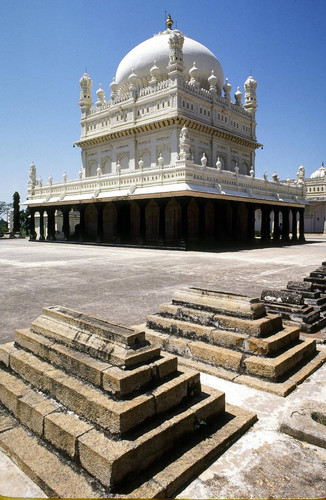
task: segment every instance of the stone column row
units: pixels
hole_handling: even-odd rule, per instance
[[[255,239],[255,209],[260,209],[262,214],[261,227],[261,241],[265,242],[270,241],[304,241],[304,208],[264,205],[247,204],[234,201],[230,202],[224,202],[217,200],[196,200],[199,212],[198,239],[203,242],[208,238],[212,242],[230,241],[235,244],[240,242],[252,243]],[[70,234],[69,214],[72,206],[62,206],[64,207],[32,208],[30,218],[30,240],[35,239],[35,211],[40,213],[40,240],[45,240],[44,227],[44,212],[47,212],[47,240],[55,240],[55,209],[61,210],[63,218],[63,231],[65,240],[69,240]],[[128,237],[131,222],[130,205],[122,205],[115,203],[117,210],[117,229],[118,233],[116,242],[120,242],[120,236]],[[185,245],[188,239],[188,205],[191,201],[187,198],[178,198],[178,202],[181,210],[180,227],[180,244]],[[164,244],[166,227],[165,221],[166,217],[166,209],[169,199],[161,199],[156,201],[159,208],[159,244]],[[139,200],[138,204],[139,210],[139,244],[143,244],[146,240],[146,217],[145,212],[147,203],[151,200]],[[86,203],[74,207],[79,211],[80,217],[78,236],[78,241],[84,241],[86,236],[85,212],[87,207]],[[97,210],[97,242],[103,241],[103,217],[104,203],[94,203]],[[214,227],[211,234],[207,234],[207,225],[212,224],[206,220],[206,205],[209,201],[208,212],[212,213],[214,207]],[[274,230],[271,236],[270,219],[272,210],[274,214]],[[292,233],[290,239],[290,228],[289,221],[290,211],[292,211]],[[299,212],[299,238],[297,232],[297,216]],[[280,214],[282,214],[282,225],[280,221]]]

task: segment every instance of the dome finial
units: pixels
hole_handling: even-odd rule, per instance
[[[166,24],[168,28],[168,29],[172,29],[172,26],[174,21],[172,19],[170,14],[168,14],[168,16],[166,20]]]

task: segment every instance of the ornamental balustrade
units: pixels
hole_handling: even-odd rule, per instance
[[[156,166],[141,170],[129,171],[129,170],[63,182],[48,184],[44,186],[35,186],[34,190],[28,190],[28,200],[64,201],[66,197],[78,195],[81,201],[84,197],[101,198],[100,194],[120,190],[130,190],[131,195],[137,187],[149,187],[176,184],[176,191],[178,183],[186,183],[201,187],[208,188],[214,193],[227,195],[232,193],[236,196],[243,197],[255,197],[262,200],[272,198],[276,201],[285,201],[304,202],[304,186],[297,187],[240,174],[224,170],[219,171],[215,168],[199,165],[186,161],[177,160],[176,165]]]

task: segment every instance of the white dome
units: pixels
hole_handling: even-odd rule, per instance
[[[326,174],[326,169],[324,165],[322,164],[317,170],[312,173],[310,177],[311,179],[324,178]]]
[[[167,30],[141,43],[131,50],[121,61],[117,69],[116,76],[116,81],[119,87],[119,90],[123,92],[127,90],[128,77],[133,71],[139,78],[141,82],[141,86],[147,86],[151,76],[150,71],[155,60],[163,79],[167,78],[169,58],[169,36],[173,33],[181,33],[177,30]],[[199,79],[202,87],[209,88],[208,79],[211,75],[213,70],[217,80],[217,86],[222,89],[224,80],[223,71],[221,65],[216,57],[210,50],[200,43],[190,38],[184,36],[183,55],[183,60],[185,68],[184,73],[187,80],[189,79],[189,72],[195,61],[199,72]]]

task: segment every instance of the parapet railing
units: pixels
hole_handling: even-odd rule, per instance
[[[305,198],[304,186],[293,186],[224,170],[219,171],[215,168],[195,164],[190,161],[177,160],[175,165],[159,165],[141,170],[126,170],[63,182],[48,184],[43,186],[37,185],[28,189],[28,201],[53,202],[65,201],[68,196],[81,199],[87,195],[88,199],[94,199],[101,198],[101,194],[106,194],[110,192],[124,191],[123,195],[132,195],[138,188],[171,185],[175,185],[176,191],[179,183],[185,183],[200,187],[208,188],[213,192],[220,195],[232,195],[242,197],[252,197],[260,199],[268,198],[277,201],[285,201],[304,202]]]

